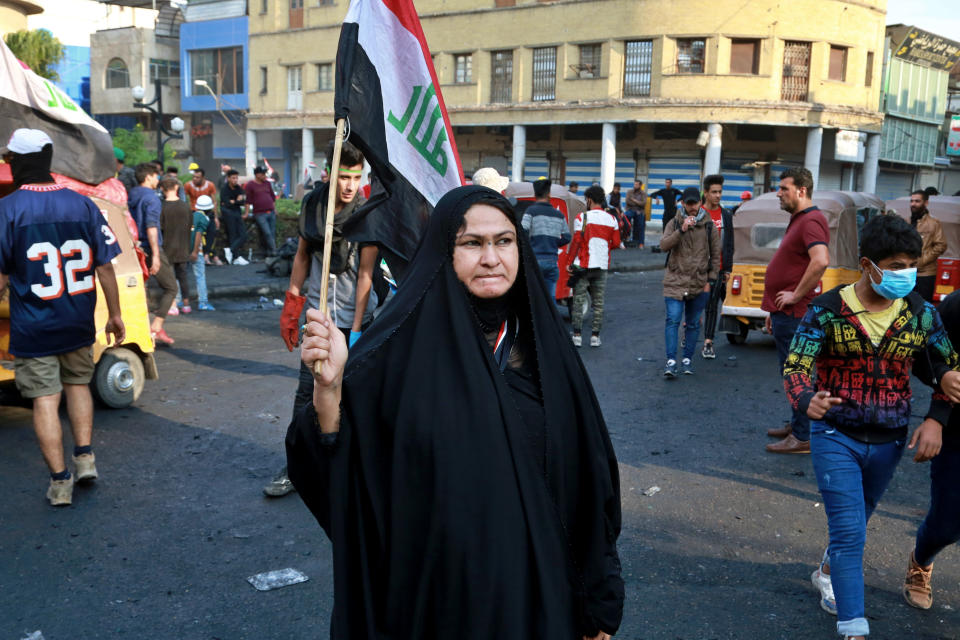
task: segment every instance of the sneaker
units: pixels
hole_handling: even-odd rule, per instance
[[[231,264],[233,261],[233,257],[232,250],[229,248],[224,248],[224,255],[226,259],[226,264]]]
[[[188,305],[184,305],[180,310],[182,314],[188,314],[192,313],[192,307]]]
[[[234,259],[231,263],[231,264],[241,266],[245,266],[250,264],[246,259],[241,256],[238,256],[238,257]]]
[[[599,336],[597,335],[592,335],[590,339],[590,346],[593,347],[597,347],[601,346],[601,341]]]
[[[215,307],[210,304],[206,302],[202,302],[198,304],[198,310],[201,311],[216,311]]]
[[[72,459],[75,465],[76,471],[76,483],[95,480],[98,478],[98,474],[95,463],[95,455],[91,453],[74,456]]]
[[[204,259],[205,265],[210,266],[212,265],[212,263],[209,257],[210,256],[204,256]]]
[[[693,375],[694,372],[692,366],[691,360],[688,358],[683,358],[681,362],[682,366],[682,373],[685,375]]]
[[[933,565],[926,567],[918,565],[914,559],[913,553],[911,553],[902,590],[903,595],[907,603],[913,607],[926,610],[931,608],[933,599],[932,594],[931,581]]]
[[[174,344],[175,341],[166,333],[164,329],[161,329],[158,331],[151,332],[151,335],[155,343],[159,345],[165,345],[169,346]]]
[[[296,490],[288,476],[287,467],[284,467],[268,484],[263,487],[263,493],[269,497],[282,497]]]
[[[175,305],[170,307],[167,314],[169,316],[178,316],[180,315],[180,311]]]
[[[675,360],[671,359],[666,361],[666,365],[663,376],[668,379],[674,379],[677,375],[677,364]]]
[[[223,261],[217,256],[213,256],[212,261],[212,265],[217,266],[223,266]]]
[[[821,567],[818,567],[811,575],[811,581],[813,585],[821,594],[820,605],[823,610],[832,615],[837,615],[837,609],[830,575],[821,572]]]
[[[712,342],[705,342],[702,350],[701,354],[704,359],[715,359],[716,357],[714,347]]]
[[[68,506],[72,504],[72,495],[74,483],[72,476],[64,480],[57,480],[51,479],[46,495],[51,506]]]
[[[582,346],[582,336],[575,333],[572,337],[572,341],[575,347],[580,347]]]

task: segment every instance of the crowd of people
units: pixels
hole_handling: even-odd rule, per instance
[[[377,245],[348,241],[341,230],[364,203],[360,188],[364,159],[360,150],[344,142],[335,181],[316,183],[302,200],[296,252],[280,319],[280,335],[290,351],[300,346],[300,371],[286,443],[288,464],[263,490],[273,498],[297,491],[334,544],[333,637],[375,637],[385,628],[398,637],[572,637],[605,640],[617,632],[624,608],[624,585],[616,546],[621,517],[618,465],[596,396],[579,357],[585,309],[592,307],[590,347],[600,347],[609,255],[629,242],[643,248],[647,195],[640,180],[624,195],[591,184],[582,194],[585,210],[569,221],[551,203],[551,180],[533,181],[534,202],[524,207],[502,195],[507,185],[495,172],[476,173],[473,185],[454,189],[438,202],[401,288],[385,288]],[[837,617],[837,631],[847,639],[861,640],[870,634],[864,599],[863,554],[868,524],[906,448],[931,465],[931,506],[909,555],[902,591],[910,606],[931,608],[933,558],[960,538],[960,430],[960,359],[952,346],[960,337],[960,292],[932,306],[935,263],[946,248],[939,222],[929,215],[926,191],[912,193],[910,221],[882,213],[866,220],[859,232],[859,280],[819,294],[816,287],[829,263],[830,228],[813,200],[814,184],[808,169],[784,170],[776,194],[789,223],[765,274],[763,305],[792,414],[786,425],[769,430],[771,454],[810,454],[827,517],[829,542],[811,577],[822,608]],[[20,129],[2,151],[18,189],[0,202],[0,290],[11,285],[11,344],[20,392],[33,401],[35,431],[51,476],[46,496],[53,506],[70,505],[74,483],[96,480],[90,393],[97,277],[109,308],[106,332],[119,344],[125,333],[111,259],[119,253],[115,237],[92,201],[55,183],[49,169],[54,146],[42,131]],[[243,188],[235,171],[225,171],[219,190],[198,166],[187,183],[151,162],[119,169],[149,271],[163,292],[150,327],[157,344],[174,344],[163,325],[170,311],[212,310],[205,288],[205,266],[240,261],[245,217],[254,219],[265,255],[276,251],[276,197],[261,167]],[[690,377],[703,324],[702,359],[716,358],[713,341],[734,259],[733,212],[721,206],[724,177],[708,174],[700,187],[665,187],[648,196],[664,201],[664,378]],[[935,390],[924,421],[910,433],[911,372]],[[555,308],[561,251],[569,256],[565,277],[573,298],[569,331]],[[58,412],[61,395],[65,396],[73,434],[75,476],[66,466]],[[329,283],[323,279],[324,227],[331,216],[334,229]],[[59,280],[61,258],[77,254],[87,260]],[[330,314],[316,310],[325,292]]]

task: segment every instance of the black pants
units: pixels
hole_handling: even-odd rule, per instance
[[[933,304],[933,298],[936,280],[936,275],[931,275],[929,276],[917,276],[916,281],[915,289],[921,296],[925,300]]]
[[[710,297],[707,306],[704,321],[704,339],[713,341],[715,335],[719,313],[726,295],[726,286],[722,275],[711,283]]]
[[[235,209],[224,208],[221,210],[222,216],[222,220],[226,228],[227,242],[234,258],[241,256],[243,248],[247,241],[247,233],[246,228],[243,222],[241,210]]]
[[[189,262],[179,262],[172,264],[176,280],[179,285],[181,296],[185,299],[193,299],[196,295],[196,285],[193,270],[193,264]]]
[[[205,255],[212,257],[216,256],[219,252],[218,239],[219,229],[216,223],[216,214],[211,210],[207,215],[209,221],[204,240],[204,251]]]

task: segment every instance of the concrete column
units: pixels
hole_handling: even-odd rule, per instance
[[[863,185],[862,190],[868,193],[875,193],[878,174],[878,170],[881,136],[877,133],[870,133],[867,137],[863,167]]]
[[[309,170],[309,163],[313,161],[315,153],[314,148],[314,139],[312,129],[306,128],[302,128],[301,169],[300,175],[295,181],[291,180],[292,184],[301,183],[305,175]]]
[[[722,126],[719,124],[709,124],[707,129],[708,133],[708,140],[705,152],[704,170],[703,170],[704,176],[716,174],[720,174],[720,167],[722,144]]]
[[[245,161],[246,175],[251,177],[257,162],[257,135],[255,130],[248,128],[246,130],[245,155]]]
[[[523,173],[525,161],[526,149],[526,130],[524,125],[513,125],[513,141],[511,171],[511,181],[520,183],[523,179]]]
[[[822,127],[813,127],[808,130],[804,167],[811,172],[814,185],[814,193],[816,193],[818,186],[819,172],[823,132]]]
[[[612,191],[615,180],[616,158],[616,128],[614,123],[603,123],[602,130],[601,167],[600,180],[601,186],[608,195]]]

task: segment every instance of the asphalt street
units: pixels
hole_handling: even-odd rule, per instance
[[[297,356],[287,352],[277,333],[279,308],[256,309],[256,300],[214,300],[219,311],[170,319],[166,328],[177,344],[157,354],[161,380],[150,383],[133,409],[97,411],[94,438],[101,478],[93,487],[76,489],[72,508],[52,509],[44,500],[47,474],[34,439],[28,409],[0,405],[0,488],[0,638],[20,639],[39,629],[47,640],[144,637],[213,640],[328,637],[332,590],[329,542],[298,498],[266,499],[260,489],[283,463],[282,442],[296,383]],[[619,547],[628,596],[619,638],[675,640],[833,638],[835,618],[822,611],[809,579],[826,543],[826,521],[808,456],[777,456],[763,452],[766,428],[779,425],[788,414],[771,338],[753,333],[744,346],[729,345],[720,335],[716,361],[697,359],[695,376],[664,381],[662,272],[635,272],[609,276],[603,346],[580,350],[601,402],[621,467],[623,526]],[[928,466],[914,464],[907,454],[869,527],[865,566],[867,612],[874,638],[960,638],[960,555],[954,547],[940,554],[934,574],[935,605],[928,613],[909,608],[898,593],[914,535],[929,500]],[[291,567],[308,575],[308,582],[259,593],[245,581],[252,574]],[[930,394],[918,385],[914,414],[922,415]]]

